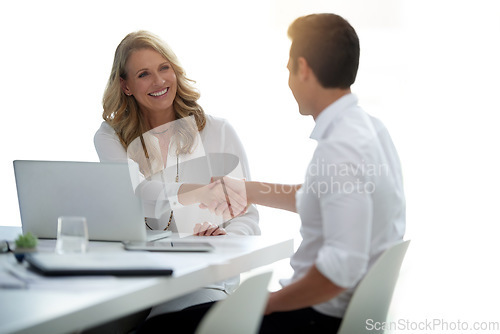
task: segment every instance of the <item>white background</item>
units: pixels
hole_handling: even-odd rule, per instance
[[[127,33],[140,29],[150,30],[165,39],[177,53],[189,77],[195,80],[202,95],[200,102],[207,113],[228,119],[237,130],[246,148],[254,180],[289,183],[300,183],[315,145],[309,138],[314,122],[300,115],[287,85],[288,73],[286,69],[289,43],[285,30],[295,17],[314,12],[334,12],[347,18],[359,33],[362,51],[358,79],[353,88],[365,110],[381,119],[387,126],[399,151],[404,170],[407,201],[407,238],[412,239],[391,310],[392,320],[406,319],[415,322],[438,319],[449,322],[500,321],[500,299],[498,266],[499,182],[498,174],[500,131],[498,131],[500,59],[500,10],[496,0],[456,1],[339,0],[209,1],[27,1],[0,3],[0,35],[1,157],[0,161],[1,225],[20,225],[12,161],[18,159],[98,161],[93,145],[93,136],[101,122],[101,100],[116,46]],[[262,232],[298,236],[299,220],[294,214],[260,208]],[[286,263],[276,266],[278,274],[289,274]],[[438,327],[431,332],[444,332]]]

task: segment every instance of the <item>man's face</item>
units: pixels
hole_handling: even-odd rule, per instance
[[[293,59],[289,57],[287,68],[289,71],[289,77],[288,84],[291,91],[298,105],[299,109],[299,113],[303,115],[310,115],[305,107],[306,101],[305,96],[306,86],[305,88],[304,83],[300,78],[300,70],[298,62],[294,63]]]
[[[293,95],[299,106],[299,112],[300,110],[300,103],[298,95],[298,74],[296,68],[294,68],[293,59],[290,57],[288,61],[287,68],[289,71],[289,77],[288,84],[291,91]]]

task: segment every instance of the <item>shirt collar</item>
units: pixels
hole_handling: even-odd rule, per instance
[[[356,95],[351,93],[341,97],[341,98],[335,101],[327,107],[321,112],[319,114],[315,121],[316,124],[310,136],[311,139],[318,140],[323,139],[326,135],[327,130],[328,130],[335,119],[341,116],[343,111],[348,109],[353,106],[357,105],[358,99]]]

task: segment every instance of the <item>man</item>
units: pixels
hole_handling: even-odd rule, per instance
[[[298,18],[289,28],[288,33],[292,41],[288,66],[290,72],[289,86],[298,104],[300,113],[314,117],[316,125],[311,135],[318,143],[302,185],[282,185],[245,181],[247,202],[298,212],[302,221],[301,233],[304,240],[290,261],[295,273],[290,281],[284,282],[281,290],[270,294],[260,333],[336,333],[354,289],[373,263],[384,250],[403,239],[405,227],[405,205],[401,169],[397,153],[386,129],[378,120],[365,113],[357,104],[357,99],[349,90],[355,80],[359,62],[359,42],[355,31],[347,21],[335,14],[314,14]],[[197,309],[182,315],[176,314],[171,316],[186,325],[181,319],[194,320]],[[238,182],[224,177],[224,185],[236,191]],[[166,319],[157,319],[158,326]],[[207,308],[203,304],[198,310]]]
[[[303,333],[324,332],[333,333],[339,326],[354,289],[372,264],[383,251],[403,238],[405,227],[405,205],[401,169],[397,153],[386,129],[379,121],[365,113],[357,104],[357,98],[351,93],[350,86],[355,82],[359,61],[359,42],[356,32],[346,20],[334,14],[316,14],[298,18],[289,28],[288,33],[292,41],[288,66],[290,72],[289,86],[298,104],[300,114],[313,116],[316,124],[311,136],[318,144],[308,169],[305,181],[301,186],[274,185],[252,182],[246,183],[249,202],[298,212],[301,216],[303,241],[290,261],[295,273],[290,281],[285,283],[282,289],[270,295],[261,332],[266,333]]]

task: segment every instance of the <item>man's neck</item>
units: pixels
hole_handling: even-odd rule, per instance
[[[351,93],[350,87],[346,89],[336,88],[325,88],[318,92],[316,102],[314,108],[314,112],[312,115],[315,121],[317,117],[318,117],[320,113],[330,105],[344,96]]]

